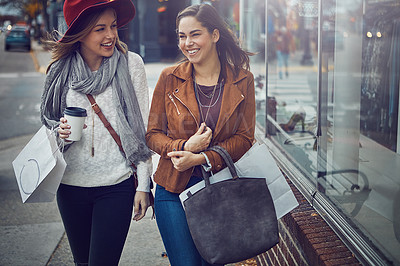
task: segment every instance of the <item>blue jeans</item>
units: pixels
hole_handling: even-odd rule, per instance
[[[179,194],[167,191],[164,187],[157,185],[155,195],[155,208],[156,220],[171,266],[202,266],[211,265],[201,258],[201,256],[195,246],[188,227],[184,210],[179,198]],[[199,177],[192,177],[188,183],[187,188],[197,183],[203,179]]]
[[[285,68],[285,73],[287,78],[288,76],[288,65],[289,53],[282,52],[278,50],[276,53],[277,54],[278,66],[279,78],[282,78],[282,71],[283,65]]]
[[[135,191],[134,186],[133,179],[130,178],[118,184],[109,186],[88,188],[61,184],[57,193],[57,200],[58,206],[64,225],[74,259],[74,262],[78,265],[105,265],[109,266],[118,265],[129,228],[132,216],[133,204]]]

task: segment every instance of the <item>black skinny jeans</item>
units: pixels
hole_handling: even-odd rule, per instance
[[[129,228],[132,216],[134,195],[135,193],[133,179],[129,179],[115,185],[89,188],[73,186],[61,184],[57,193],[57,201],[59,209],[70,245],[73,254],[74,260],[77,265],[105,265],[109,266],[118,265]]]

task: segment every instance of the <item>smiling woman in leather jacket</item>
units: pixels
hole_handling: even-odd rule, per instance
[[[235,162],[253,145],[255,125],[255,102],[254,79],[249,69],[249,53],[241,49],[232,33],[212,6],[204,4],[187,7],[178,14],[176,23],[180,49],[186,58],[184,62],[167,68],[162,71],[154,92],[150,113],[146,140],[149,147],[160,155],[160,160],[153,180],[157,183],[155,201],[155,212],[158,225],[171,265],[207,265],[195,247],[186,222],[185,214],[179,199],[179,194],[185,189],[202,180],[200,166],[207,171],[217,172],[225,167],[223,160],[216,152],[206,150],[209,146],[220,145],[228,151]]]

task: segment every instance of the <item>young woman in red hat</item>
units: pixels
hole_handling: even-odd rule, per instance
[[[157,184],[155,196],[155,209],[156,219],[171,265],[176,266],[209,265],[200,255],[194,244],[188,228],[184,211],[179,198],[179,193],[202,180],[201,166],[207,171],[216,172],[224,168],[223,159],[215,152],[207,150],[209,146],[220,145],[228,151],[234,161],[238,160],[252,145],[254,140],[255,122],[255,95],[253,74],[249,70],[249,53],[240,48],[235,37],[214,8],[207,4],[189,6],[178,14],[176,24],[179,43],[178,45],[186,60],[177,66],[172,66],[163,70],[158,81],[153,95],[146,138],[148,146],[161,156],[154,179]]]
[[[152,172],[151,151],[147,148],[145,140],[145,125],[148,115],[148,90],[143,61],[138,55],[128,51],[126,45],[119,40],[117,29],[127,24],[135,16],[135,8],[130,0],[101,1],[97,0],[66,0],[64,4],[64,15],[68,28],[66,32],[60,40],[47,40],[46,43],[52,53],[52,61],[48,68],[41,106],[41,117],[43,124],[50,128],[58,127],[59,138],[65,142],[64,158],[68,164],[57,194],[57,201],[76,265],[118,265],[130,224],[134,207],[134,221],[143,218],[149,205],[150,177]],[[63,113],[65,108],[71,106],[84,108],[87,112],[86,125],[80,141],[70,142],[66,140],[70,134],[70,126]],[[87,97],[90,93],[120,139],[121,149],[96,112],[92,110],[92,104]],[[133,173],[136,170],[138,185],[135,193]],[[131,165],[137,165],[135,170]]]

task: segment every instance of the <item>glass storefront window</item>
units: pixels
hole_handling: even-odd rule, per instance
[[[301,4],[290,1],[268,1],[268,7],[267,11],[268,17],[268,43],[267,47],[268,79],[267,87],[268,93],[268,133],[277,145],[296,162],[310,182],[315,182],[315,173],[317,169],[316,145],[317,105],[317,43],[318,1],[308,1]]]
[[[256,119],[258,124],[265,125],[265,115],[266,99],[265,91],[266,77],[265,50],[266,37],[265,20],[265,0],[258,0],[254,1],[238,1],[240,11],[239,16],[241,18],[239,27],[240,29],[239,36],[241,43],[245,50],[246,50],[255,54],[250,57],[251,63],[251,71],[254,75],[255,83],[256,106],[257,108]]]
[[[384,253],[395,262],[400,263],[400,204],[400,158],[398,146],[400,142],[398,126],[400,60],[400,1],[351,1],[338,0],[333,2],[332,16],[325,19],[333,22],[335,31],[333,51],[322,48],[322,56],[327,62],[321,66],[329,69],[327,76],[323,81],[324,92],[327,117],[326,164],[327,174],[321,181],[325,193],[334,204],[358,225],[360,230]],[[329,35],[323,27],[321,37]]]
[[[400,261],[400,121],[399,115],[400,59],[400,1],[360,0],[264,0],[258,1],[240,0],[240,35],[246,49],[259,53],[251,59],[251,70],[255,76],[257,113],[257,122],[269,139],[281,152],[303,175],[300,180],[313,186],[312,190],[303,192],[314,196],[317,192],[330,206],[324,210],[335,209],[334,215],[340,216],[335,223],[343,232],[351,228],[364,242],[358,239],[345,240],[353,250],[364,249],[363,255],[371,250],[382,257],[382,261],[390,261],[397,265]],[[370,249],[362,247],[362,243],[370,243]]]

